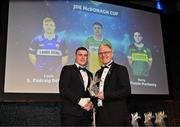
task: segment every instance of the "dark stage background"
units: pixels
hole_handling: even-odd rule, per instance
[[[180,75],[179,71],[180,71],[179,67],[180,63],[178,59],[179,59],[179,46],[178,48],[179,39],[178,37],[180,32],[179,27],[179,22],[178,20],[180,12],[180,5],[179,1],[173,0],[171,2],[167,0],[162,0],[166,9],[163,11],[162,26],[164,38],[164,44],[166,60],[168,76],[171,96],[167,97],[157,96],[135,96],[130,97],[128,104],[129,108],[129,112],[139,112],[140,116],[143,116],[143,113],[148,111],[155,112],[162,110],[166,113],[168,117],[166,121],[169,126],[176,126],[180,125],[180,91],[179,93],[180,87]],[[19,101],[0,101],[0,125],[13,126],[34,126],[32,125],[41,126],[59,126],[61,122],[60,117],[61,103],[60,99],[56,101],[48,100],[48,97],[46,101],[36,100],[38,101],[30,101],[32,100],[27,101],[22,99]],[[0,89],[4,84],[4,80],[6,52],[7,26],[4,24],[7,20],[7,11],[8,3],[7,1],[0,4],[0,50],[1,48],[0,55]],[[128,4],[134,4],[142,6],[144,8],[148,7],[155,8],[154,0],[124,0],[121,2]],[[102,2],[106,2],[114,4],[120,4],[117,2],[105,1],[101,0]],[[0,93],[1,98],[3,98],[4,94]],[[139,121],[143,125],[143,119]],[[24,96],[22,94],[17,96]],[[8,94],[5,95],[8,96]]]

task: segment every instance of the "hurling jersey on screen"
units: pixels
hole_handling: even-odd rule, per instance
[[[142,76],[148,76],[149,74],[149,65],[148,63],[150,59],[152,59],[151,53],[149,48],[144,47],[144,46],[140,48],[135,47],[137,46],[132,45],[131,47],[130,45],[129,52],[129,58],[131,58],[132,62],[133,75]]]
[[[97,73],[95,72],[101,68],[100,66],[101,66],[99,61],[98,54],[98,49],[100,45],[101,44],[103,43],[111,45],[111,44],[108,40],[103,38],[102,40],[98,40],[94,39],[94,38],[92,35],[90,38],[89,36],[85,42],[85,44],[88,48],[89,52],[89,70],[93,73]]]
[[[42,35],[39,36],[34,38],[31,43],[29,50],[30,54],[32,54],[36,56],[36,69],[40,71],[44,70],[46,71],[53,72],[60,71],[60,70],[62,66],[62,62],[61,60],[62,56],[67,55],[67,51],[66,46],[63,40],[61,39],[56,35],[54,39],[50,40],[49,40]]]

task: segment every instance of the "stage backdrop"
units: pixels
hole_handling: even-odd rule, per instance
[[[74,53],[76,48],[80,46],[86,46],[94,58],[97,54],[97,47],[92,40],[94,39],[93,23],[97,22],[102,25],[101,31],[103,38],[112,44],[114,55],[114,61],[127,67],[128,69],[131,82],[132,94],[152,94],[169,95],[165,59],[164,53],[160,14],[156,12],[152,12],[123,6],[112,5],[110,4],[92,1],[62,1],[54,0],[56,1],[44,0],[40,1],[20,0],[10,0],[9,7],[8,26],[6,64],[5,75],[4,93],[59,93],[58,83],[60,74],[63,64],[63,58],[67,56],[67,61],[65,64],[74,64]],[[136,52],[132,45],[134,44],[134,32],[138,31],[141,34],[143,38],[142,42],[145,47],[143,50],[139,50],[141,53]],[[44,34],[44,30],[43,21],[48,17],[53,21],[46,30],[53,31],[54,29],[55,34],[54,38],[48,40]],[[131,57],[131,60],[140,60],[132,67],[128,61],[128,60]],[[144,65],[148,60],[152,63],[150,67]],[[90,64],[98,61],[89,61],[89,65],[88,67],[91,71]],[[134,54],[131,56],[130,55],[134,50]],[[97,70],[92,70],[93,74]]]

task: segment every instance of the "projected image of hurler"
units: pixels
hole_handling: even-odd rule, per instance
[[[151,68],[152,62],[152,57],[150,49],[146,47],[142,40],[143,40],[143,37],[140,32],[134,32],[134,38],[135,42],[129,46],[128,53],[128,59],[130,66],[131,66],[133,75],[138,76],[149,76],[149,72]]]
[[[63,65],[67,63],[68,56],[67,55],[67,49],[64,40],[55,33],[56,27],[55,23],[53,19],[49,17],[45,17],[43,20],[43,26],[44,34],[38,36],[32,39],[32,41],[29,48],[29,57],[30,61],[35,67],[38,72],[46,74],[54,74],[60,71]]]

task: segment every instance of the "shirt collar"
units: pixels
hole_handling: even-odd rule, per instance
[[[111,66],[113,62],[113,60],[111,60],[108,64],[104,65],[101,66],[104,66],[111,67]]]
[[[82,68],[86,68],[86,66],[81,66],[77,63],[74,64],[78,67],[77,68],[81,67]]]

